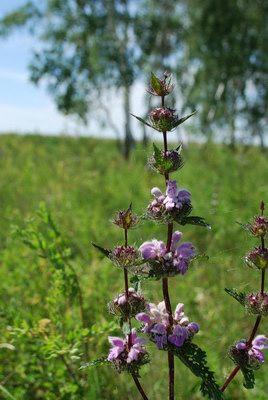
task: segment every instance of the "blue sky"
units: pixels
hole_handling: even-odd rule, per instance
[[[57,110],[50,95],[46,91],[45,84],[37,87],[32,84],[29,80],[29,73],[27,68],[30,62],[32,50],[38,46],[38,41],[23,30],[19,30],[7,38],[0,39],[0,133],[7,132],[30,133],[59,134],[84,135],[84,134],[109,136],[113,135],[108,128],[99,128],[98,121],[90,119],[90,124],[86,127],[72,117],[64,117]],[[106,101],[112,97],[113,105],[113,117],[115,123],[122,132],[123,118],[121,110],[121,100],[118,94],[107,93]],[[0,0],[0,18],[6,13],[25,3],[26,0]],[[133,104],[133,112],[139,114],[141,111],[142,97],[144,88],[139,85],[134,89],[133,100],[135,99],[135,104]],[[134,128],[137,138],[140,134],[141,130],[135,121],[133,121]]]

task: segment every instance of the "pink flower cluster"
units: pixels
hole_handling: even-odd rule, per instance
[[[247,224],[246,227],[252,234],[253,236],[260,237],[264,237],[267,235],[268,229],[268,218],[264,216],[257,216],[251,224]]]
[[[164,212],[168,212],[181,210],[184,204],[191,205],[191,196],[190,192],[185,189],[177,189],[177,183],[174,179],[174,181],[168,181],[166,192],[164,195],[159,188],[155,187],[151,190],[151,194],[155,197],[154,198],[148,207],[148,210],[152,215],[159,216]]]
[[[148,313],[139,313],[136,317],[136,319],[144,324],[143,332],[148,333],[159,349],[164,349],[168,343],[175,345],[177,347],[181,347],[187,339],[191,338],[193,335],[199,331],[199,325],[194,322],[189,323],[189,319],[184,312],[184,304],[180,303],[176,306],[173,322],[173,326],[169,326],[169,316],[166,309],[164,301],[157,305],[152,303],[148,304]]]
[[[248,312],[251,313],[259,315],[268,315],[268,292],[263,292],[265,293],[251,293],[245,296],[245,305]]]
[[[248,254],[245,258],[245,261],[247,265],[251,267],[255,267],[262,270],[267,268],[268,266],[268,250],[267,248],[257,247],[249,253]]]
[[[154,108],[149,114],[149,117],[155,122],[156,122],[162,119],[171,119],[176,118],[177,120],[177,117],[175,113],[176,110],[170,108],[164,107]]]
[[[128,337],[124,339],[119,337],[115,337],[109,336],[108,339],[112,346],[107,359],[115,364],[115,366],[120,367],[120,364],[129,364],[133,362],[138,361],[143,357],[143,355],[147,353],[144,346],[145,342],[145,339],[138,337],[135,329],[132,329],[131,334],[131,345],[129,349],[128,342],[129,344]]]
[[[125,292],[120,294],[114,299],[114,303],[117,305],[124,305],[127,301],[126,293]],[[128,297],[132,299],[134,298],[135,299],[139,300],[141,298],[136,292],[134,289],[135,288],[129,288],[128,291]]]
[[[239,350],[247,352],[249,365],[253,367],[259,366],[257,365],[264,363],[264,355],[262,351],[263,349],[267,349],[268,347],[268,338],[263,335],[257,335],[252,342],[250,346],[248,346],[247,342],[243,341],[238,342],[235,346],[237,350]]]
[[[192,243],[188,243],[186,242],[179,245],[178,244],[182,236],[182,233],[178,231],[175,231],[172,236],[171,244],[169,252],[164,242],[154,239],[151,241],[144,242],[139,249],[143,258],[148,261],[153,260],[158,261],[171,269],[174,269],[182,275],[186,273],[188,269],[190,262],[195,255],[195,249]]]

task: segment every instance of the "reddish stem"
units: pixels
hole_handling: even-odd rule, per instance
[[[145,393],[140,383],[138,378],[135,373],[133,373],[131,374],[136,386],[140,393],[143,399],[144,400],[148,400],[148,398]],[[126,268],[124,268],[124,273],[125,291],[126,299],[128,300],[129,295],[128,276],[128,272]],[[128,348],[129,350],[132,346],[132,342],[131,323],[131,319],[130,317],[128,321],[129,323],[129,328],[130,332],[128,335]],[[129,246],[128,245],[128,232],[126,228],[124,231],[125,243],[125,247]]]
[[[265,270],[262,270],[261,283],[261,292],[262,296],[264,292],[264,288],[265,274]]]
[[[236,366],[224,383],[220,390],[222,391],[220,392],[224,392],[227,387],[229,384],[234,378],[238,372],[239,372],[240,368],[239,366]]]
[[[263,316],[258,316],[257,318],[254,326],[248,341],[247,344],[247,346],[250,346],[251,345],[253,340],[255,336],[261,321],[262,317]]]
[[[166,309],[169,316],[169,325],[170,325],[169,329],[173,326],[173,321],[172,308],[169,295],[168,282],[168,278],[162,278],[162,286],[163,296],[165,304]],[[174,356],[172,352],[168,352],[169,377],[169,400],[174,400],[174,381],[175,377],[174,364]],[[169,223],[168,226],[167,238],[167,242],[166,246],[168,252],[170,251],[173,229],[173,223]],[[168,150],[167,137],[167,132],[163,132],[163,136],[164,148],[165,154]],[[161,100],[162,107],[166,106],[165,105],[165,97],[162,95]],[[165,180],[166,186],[169,179],[169,174],[165,172]]]
[[[137,388],[139,391],[141,395],[144,400],[148,400],[148,398],[145,393],[136,375],[133,372],[132,377],[135,383]]]

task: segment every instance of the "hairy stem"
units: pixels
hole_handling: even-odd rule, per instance
[[[163,296],[165,304],[166,309],[169,316],[169,324],[171,328],[173,324],[172,308],[169,295],[168,282],[168,278],[162,278],[162,286]],[[169,379],[169,400],[174,400],[174,381],[175,377],[174,362],[174,355],[170,352],[168,352]],[[173,223],[168,223],[167,240],[167,251],[170,251],[172,237],[173,229]],[[168,151],[167,136],[167,132],[163,132],[164,151],[166,152]],[[162,95],[161,102],[162,107],[166,106],[165,105],[165,97]],[[169,179],[169,174],[165,172],[165,180],[166,186]]]
[[[250,346],[256,334],[262,318],[261,316],[258,316],[255,322],[255,324],[252,330],[251,334],[247,343],[248,346]]]
[[[141,395],[144,400],[148,400],[148,398],[145,393],[142,387],[136,374],[134,373],[131,374],[136,386],[139,391]],[[129,293],[128,276],[128,272],[126,268],[124,268],[124,277],[125,289],[125,293],[127,301],[128,301]],[[132,346],[131,319],[130,317],[128,320],[129,325],[129,329],[130,333],[128,335],[128,348],[129,350]],[[126,228],[124,231],[125,244],[124,244],[126,248],[128,245],[128,232]]]
[[[236,366],[226,380],[220,390],[222,391],[220,392],[224,392],[227,387],[229,384],[234,378],[238,372],[239,372],[240,368],[239,366]]]
[[[144,400],[148,400],[148,398],[145,393],[140,383],[138,378],[137,377],[134,373],[132,373],[132,377],[135,383],[137,388],[139,391],[141,395]]]
[[[264,288],[265,274],[265,270],[262,270],[261,283],[261,294],[265,293],[264,292]]]
[[[125,293],[126,299],[128,302],[129,293],[128,276],[128,272],[126,268],[124,268],[124,275]],[[128,321],[129,325],[129,329],[130,333],[128,335],[128,348],[130,349],[132,345],[131,325],[131,319],[130,317]],[[125,244],[124,244],[126,248],[128,245],[128,232],[126,228],[124,231]]]

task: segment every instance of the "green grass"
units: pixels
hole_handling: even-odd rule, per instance
[[[109,248],[122,242],[122,232],[109,222],[116,211],[126,207],[131,201],[135,211],[140,215],[150,200],[150,191],[153,186],[164,187],[163,178],[147,170],[145,165],[152,148],[146,150],[138,146],[133,154],[130,162],[126,163],[120,156],[113,141],[102,141],[98,139],[4,135],[0,139],[0,294],[1,298],[0,313],[1,342],[12,339],[9,326],[21,328],[23,320],[34,327],[40,319],[48,318],[49,308],[46,302],[51,278],[45,262],[23,245],[12,233],[12,225],[23,226],[25,218],[33,215],[40,202],[46,203],[64,236],[71,244],[74,254],[73,263],[81,279],[90,331],[90,358],[94,359],[108,352],[107,336],[111,326],[114,332],[113,318],[107,313],[106,304],[123,287],[122,274],[90,246],[92,241]],[[259,275],[257,271],[247,269],[243,264],[242,257],[255,243],[241,228],[237,222],[246,222],[257,213],[260,200],[268,201],[267,155],[254,147],[245,148],[239,147],[235,152],[223,145],[190,145],[184,152],[186,163],[183,169],[172,176],[179,180],[179,185],[191,191],[195,214],[205,217],[213,229],[208,230],[192,226],[181,227],[185,240],[194,242],[200,253],[206,253],[210,259],[197,262],[184,277],[178,276],[170,280],[171,301],[174,307],[178,302],[185,302],[186,312],[190,319],[201,323],[201,331],[195,338],[196,343],[207,351],[209,362],[220,384],[233,366],[226,354],[226,348],[236,340],[248,336],[255,319],[245,314],[241,306],[224,292],[224,287],[235,287],[242,290],[257,290],[259,286]],[[32,354],[34,336],[13,339],[16,346],[15,353],[1,348],[0,384],[18,400],[52,399],[79,399],[66,394],[57,382],[72,379],[64,373],[61,361],[54,358],[47,360],[45,354]],[[126,399],[135,400],[140,398],[130,379],[124,374],[119,376],[107,366],[87,370],[89,385],[86,395],[81,400],[122,400]],[[142,371],[142,381],[149,398],[153,400],[166,399],[167,370],[165,354],[156,351],[153,344],[149,343],[152,361],[151,367],[145,367]],[[256,388],[250,391],[243,388],[241,375],[226,389],[226,399],[250,399],[267,400],[267,364],[256,372]],[[176,387],[177,399],[201,399],[197,385],[198,381],[176,360]],[[166,227],[145,223],[131,232],[130,240],[138,245],[144,241],[153,238],[163,239],[166,235]],[[161,301],[160,282],[143,283],[143,290],[149,301]],[[74,330],[78,319],[67,309],[66,329]],[[268,326],[265,319],[259,332],[266,334]],[[69,308],[78,309],[76,303]]]

